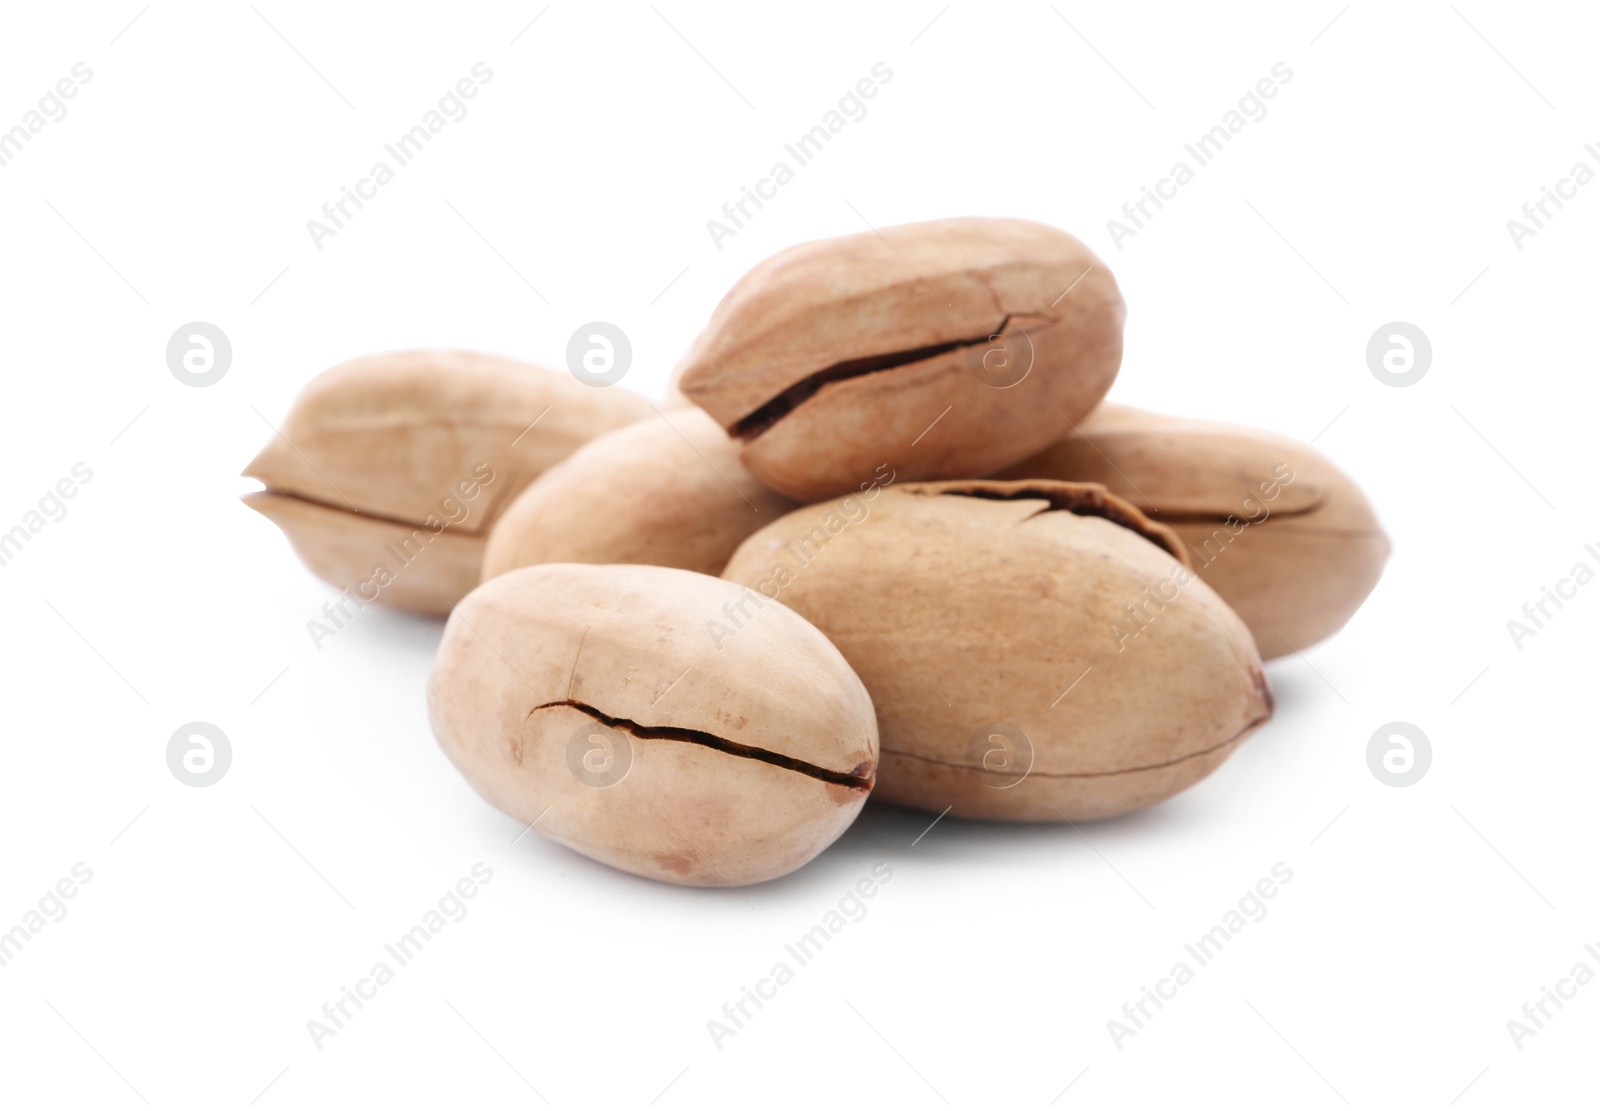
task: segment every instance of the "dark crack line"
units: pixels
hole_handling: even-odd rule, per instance
[[[1009,314],[1004,316],[998,326],[977,336],[896,352],[892,352],[843,361],[822,369],[798,381],[729,427],[729,435],[747,442],[758,437],[829,384],[915,365],[957,350],[986,346],[1004,334],[1016,316]],[[1055,318],[1030,316],[1026,318],[1047,326],[1055,322]]]
[[[739,757],[751,759],[797,772],[819,780],[861,790],[870,790],[874,783],[873,776],[861,772],[870,769],[870,765],[860,765],[851,773],[840,772],[756,747],[729,740],[708,732],[671,726],[647,726],[628,719],[612,717],[592,706],[571,698],[535,706],[530,714],[546,709],[561,707],[572,708],[611,728],[620,730],[636,738],[680,741],[699,745]]]
[[[1161,523],[1151,521],[1133,506],[1123,502],[1098,483],[1074,483],[1045,480],[1037,483],[1028,481],[980,480],[970,485],[956,483],[930,484],[926,487],[910,486],[904,487],[909,493],[967,497],[996,501],[1045,501],[1049,505],[1023,519],[1029,520],[1048,512],[1065,511],[1077,516],[1099,517],[1133,531],[1170,554],[1181,563],[1189,564],[1177,539]]]

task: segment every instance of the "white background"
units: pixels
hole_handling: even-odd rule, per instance
[[[1505,225],[1599,141],[1592,12],[1575,5],[950,3],[348,5],[132,2],[7,7],[0,19],[0,127],[12,126],[79,61],[94,77],[0,173],[0,289],[4,334],[0,532],[82,461],[94,477],[0,574],[6,737],[0,787],[0,931],[16,924],[79,861],[94,877],[0,974],[0,1103],[15,1107],[658,1106],[968,1106],[1499,1107],[1591,1101],[1600,986],[1589,985],[1519,1050],[1505,1024],[1597,945],[1594,668],[1600,585],[1590,585],[1518,649],[1505,624],[1600,544],[1594,487],[1596,182],[1518,249]],[[982,825],[873,806],[824,857],[790,878],[740,892],[677,889],[610,871],[529,834],[479,801],[439,753],[425,722],[424,684],[442,624],[371,608],[318,650],[305,625],[336,592],[308,575],[271,524],[239,505],[240,471],[315,372],[375,349],[458,344],[558,366],[575,327],[602,318],[629,332],[636,362],[624,384],[654,394],[725,288],[763,256],[805,239],[960,213],[1029,216],[1076,232],[1115,269],[1130,308],[1118,400],[1311,438],[1368,491],[1396,545],[1384,581],[1340,637],[1271,666],[1279,715],[1206,782],[1148,813],[1081,829]],[[320,1050],[305,1026],[480,860],[495,873],[469,910]],[[480,60],[494,72],[469,109],[319,251],[306,224]],[[705,225],[881,61],[894,76],[855,121],[719,251]],[[829,948],[719,1050],[705,1027],[880,861],[894,878]],[[1280,61],[1294,76],[1251,125],[1120,250],[1105,226]],[[1144,1030],[1117,1048],[1106,1026],[1279,861],[1294,879]],[[217,724],[234,747],[231,771],[205,790],[180,785],[165,765],[168,736],[195,719]],[[169,335],[196,319],[228,333],[234,362],[214,387],[181,385],[164,362]],[[1368,337],[1395,319],[1426,330],[1434,364],[1416,386],[1386,386],[1365,365]],[[1427,733],[1434,763],[1415,787],[1389,788],[1367,769],[1368,737],[1398,719]]]

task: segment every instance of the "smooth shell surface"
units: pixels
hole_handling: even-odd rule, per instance
[[[462,567],[481,562],[485,531],[500,512],[535,477],[596,435],[649,415],[649,402],[627,391],[586,387],[570,375],[470,351],[418,350],[372,355],[341,364],[314,378],[299,395],[283,424],[243,473],[267,486],[244,500],[283,529],[303,561],[328,582],[372,600],[427,612],[445,613],[476,581],[476,570],[463,574]]]
[[[639,875],[681,884],[738,886],[780,876],[811,860],[849,826],[865,801],[876,771],[878,742],[872,703],[859,679],[823,635],[788,609],[723,580],[676,569],[626,565],[547,564],[513,571],[480,585],[452,613],[429,684],[429,716],[441,747],[474,788],[493,805],[542,834],[595,859]]]
[[[1109,403],[1100,407],[1067,438],[996,477],[1097,481],[1170,528],[1184,541],[1191,564],[1248,625],[1264,658],[1270,659],[1304,649],[1340,630],[1375,588],[1392,548],[1370,504],[1355,483],[1315,450],[1291,439],[1255,429],[1167,416]]]
[[[876,797],[932,811],[975,817],[1052,821],[1104,818],[1151,806],[1206,776],[1271,715],[1273,702],[1253,641],[1240,619],[1173,554],[1182,548],[1171,534],[1095,484],[973,481],[898,485],[869,498],[848,497],[798,510],[746,540],[723,574],[797,610],[830,637],[865,683],[877,710],[883,754]]]
[[[854,490],[884,466],[906,480],[982,475],[1019,461],[1059,438],[1063,424],[1085,416],[1107,391],[1121,363],[1124,304],[1110,270],[1077,239],[1056,229],[1025,220],[961,218],[894,227],[794,246],[756,266],[730,290],[674,375],[683,392],[744,442],[744,463],[766,485],[800,501],[813,501]]]
[[[596,438],[528,486],[495,522],[484,554],[484,580],[518,567],[554,562],[655,564],[717,575],[745,537],[794,508],[796,504],[758,483],[740,463],[738,447],[706,413],[690,407],[652,417]]]

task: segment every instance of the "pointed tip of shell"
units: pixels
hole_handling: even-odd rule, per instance
[[[282,472],[281,460],[282,450],[279,437],[275,435],[251,460],[240,473],[241,477],[255,479],[270,487],[272,476]]]
[[[1251,678],[1259,695],[1265,710],[1264,719],[1269,719],[1275,714],[1277,699],[1263,668],[1257,667],[1252,669]]]

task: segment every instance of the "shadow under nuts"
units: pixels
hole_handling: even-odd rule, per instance
[[[567,374],[469,351],[416,350],[368,356],[341,364],[314,378],[299,395],[281,428],[243,472],[267,487],[243,500],[281,527],[304,563],[326,581],[370,601],[431,613],[444,613],[478,583],[487,529],[506,505],[535,477],[598,434],[648,416],[650,403],[630,391],[588,387]]]
[[[1158,803],[1209,774],[1272,713],[1273,699],[1251,636],[1241,620],[1186,566],[1173,534],[1095,484],[976,481],[904,485],[803,508],[750,537],[734,555],[723,575],[797,611],[829,636],[865,683],[877,711],[881,748],[877,798],[937,812],[983,818],[1054,821],[1106,818]]]
[[[529,485],[501,515],[489,535],[482,574],[485,580],[518,567],[557,562],[653,564],[718,575],[740,543],[759,528],[795,508],[795,503],[760,485],[738,460],[738,447],[708,415],[696,408],[677,409],[599,436]]]
[[[690,886],[743,885],[782,876],[812,859],[851,825],[870,791],[877,765],[878,739],[871,699],[842,656],[818,630],[782,605],[755,598],[731,582],[677,569],[627,565],[548,564],[516,570],[486,582],[461,602],[448,621],[428,689],[432,730],[452,762],[485,800],[538,832],[599,861],[642,876]],[[711,627],[741,620],[736,634],[718,637]]]
[[[1236,610],[1252,632],[1263,658],[1270,659],[1306,648],[1340,630],[1376,586],[1392,548],[1370,504],[1355,483],[1309,446],[1261,430],[1167,416],[1116,405],[1102,405],[1065,440],[996,477],[1097,481],[1177,533],[1201,577]]]
[[[794,246],[757,265],[726,295],[674,375],[684,393],[742,442],[745,466],[768,486],[799,501],[814,501],[856,490],[882,466],[909,480],[989,474],[1046,447],[1101,400],[1121,365],[1124,304],[1111,272],[1084,244],[1064,232],[1026,220],[961,218],[906,225]]]

